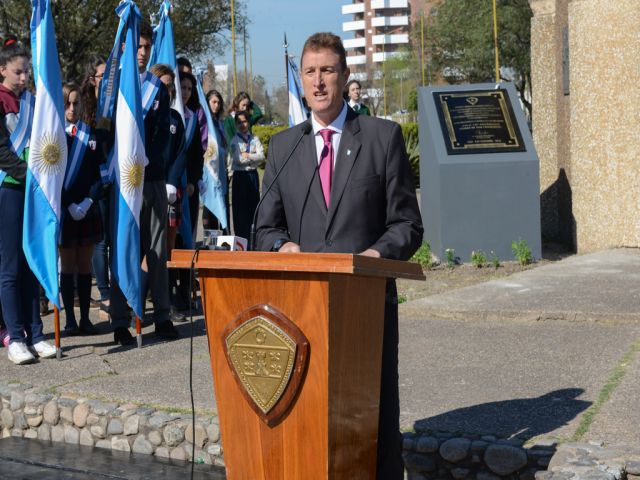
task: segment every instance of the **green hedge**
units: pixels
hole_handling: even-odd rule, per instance
[[[418,142],[418,123],[403,123],[401,127],[407,148],[409,159],[416,183],[416,186],[419,186],[420,179],[419,170],[419,160],[420,158]],[[252,127],[252,133],[258,136],[265,149],[265,156],[268,152],[268,147],[271,136],[288,128],[287,126],[274,126],[256,125]]]

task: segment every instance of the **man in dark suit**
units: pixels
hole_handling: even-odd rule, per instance
[[[359,115],[349,108],[341,96],[349,75],[345,53],[340,38],[330,33],[317,33],[308,38],[302,52],[301,73],[305,97],[312,112],[309,121],[271,137],[263,186],[265,192],[290,154],[291,158],[266,196],[257,220],[257,246],[259,250],[288,252],[339,252],[403,260],[408,260],[421,244],[423,230],[412,177],[401,130],[394,122]],[[379,428],[377,478],[387,480],[403,479],[403,471],[399,425],[397,295],[395,282],[390,280],[387,284],[383,349]]]

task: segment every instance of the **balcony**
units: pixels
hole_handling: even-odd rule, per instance
[[[363,20],[359,20],[357,21],[343,22],[343,32],[356,31],[364,30],[365,28],[365,21]]]
[[[364,13],[365,9],[365,3],[356,3],[354,4],[343,5],[342,8],[342,13],[343,15],[359,13]]]
[[[402,57],[404,54],[401,52],[377,52],[372,55],[372,60],[377,63],[385,61],[395,57]]]
[[[362,48],[366,47],[366,38],[364,37],[359,37],[361,38],[356,38],[343,40],[343,45],[345,49]]]
[[[367,59],[366,55],[359,55],[355,56],[348,56],[346,57],[346,61],[348,66],[353,65],[359,65],[366,64]]]
[[[409,20],[408,16],[404,15],[405,16],[380,17],[374,17],[371,21],[371,25],[375,27],[398,26],[409,26]]]
[[[409,43],[409,34],[392,34],[390,35],[376,35],[372,36],[372,42],[374,45],[391,44],[405,44]]]
[[[384,9],[393,8],[408,8],[408,0],[371,0],[371,6],[372,10]]]

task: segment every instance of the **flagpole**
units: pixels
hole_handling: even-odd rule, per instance
[[[54,311],[54,340],[56,351],[56,358],[61,361],[61,356],[60,333],[60,313],[58,307],[54,305],[53,307]]]
[[[288,73],[288,45],[286,36],[286,32],[284,35],[284,41],[283,48],[284,46],[285,72],[285,85],[289,86],[288,85],[289,80]]]
[[[136,329],[136,336],[137,348],[141,348],[142,346],[141,324],[141,320],[139,316],[136,315],[135,319]]]
[[[421,14],[421,66],[422,86],[426,85],[425,84],[425,64],[424,41],[424,11],[422,11]]]
[[[247,59],[247,53],[246,32],[246,23],[243,27],[243,39],[244,61],[244,73],[245,91],[249,90],[248,76]]]
[[[493,29],[494,41],[495,59],[495,63],[496,83],[500,83],[500,77],[499,54],[498,40],[497,17],[497,9],[496,0],[493,0]]]
[[[250,97],[252,98],[254,97],[253,86],[253,76],[252,55],[252,50],[251,43],[249,43],[249,53],[250,61],[249,59],[250,71],[250,77],[251,81],[250,86]]]
[[[237,94],[237,80],[236,59],[235,36],[235,15],[234,0],[230,0],[231,16],[232,51],[233,63],[233,93],[234,99]]]

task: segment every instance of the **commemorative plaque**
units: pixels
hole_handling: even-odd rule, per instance
[[[503,89],[493,90],[457,91],[441,91],[433,92],[434,100],[448,155],[514,152],[524,152],[525,148],[521,133],[515,120],[507,90]]]

